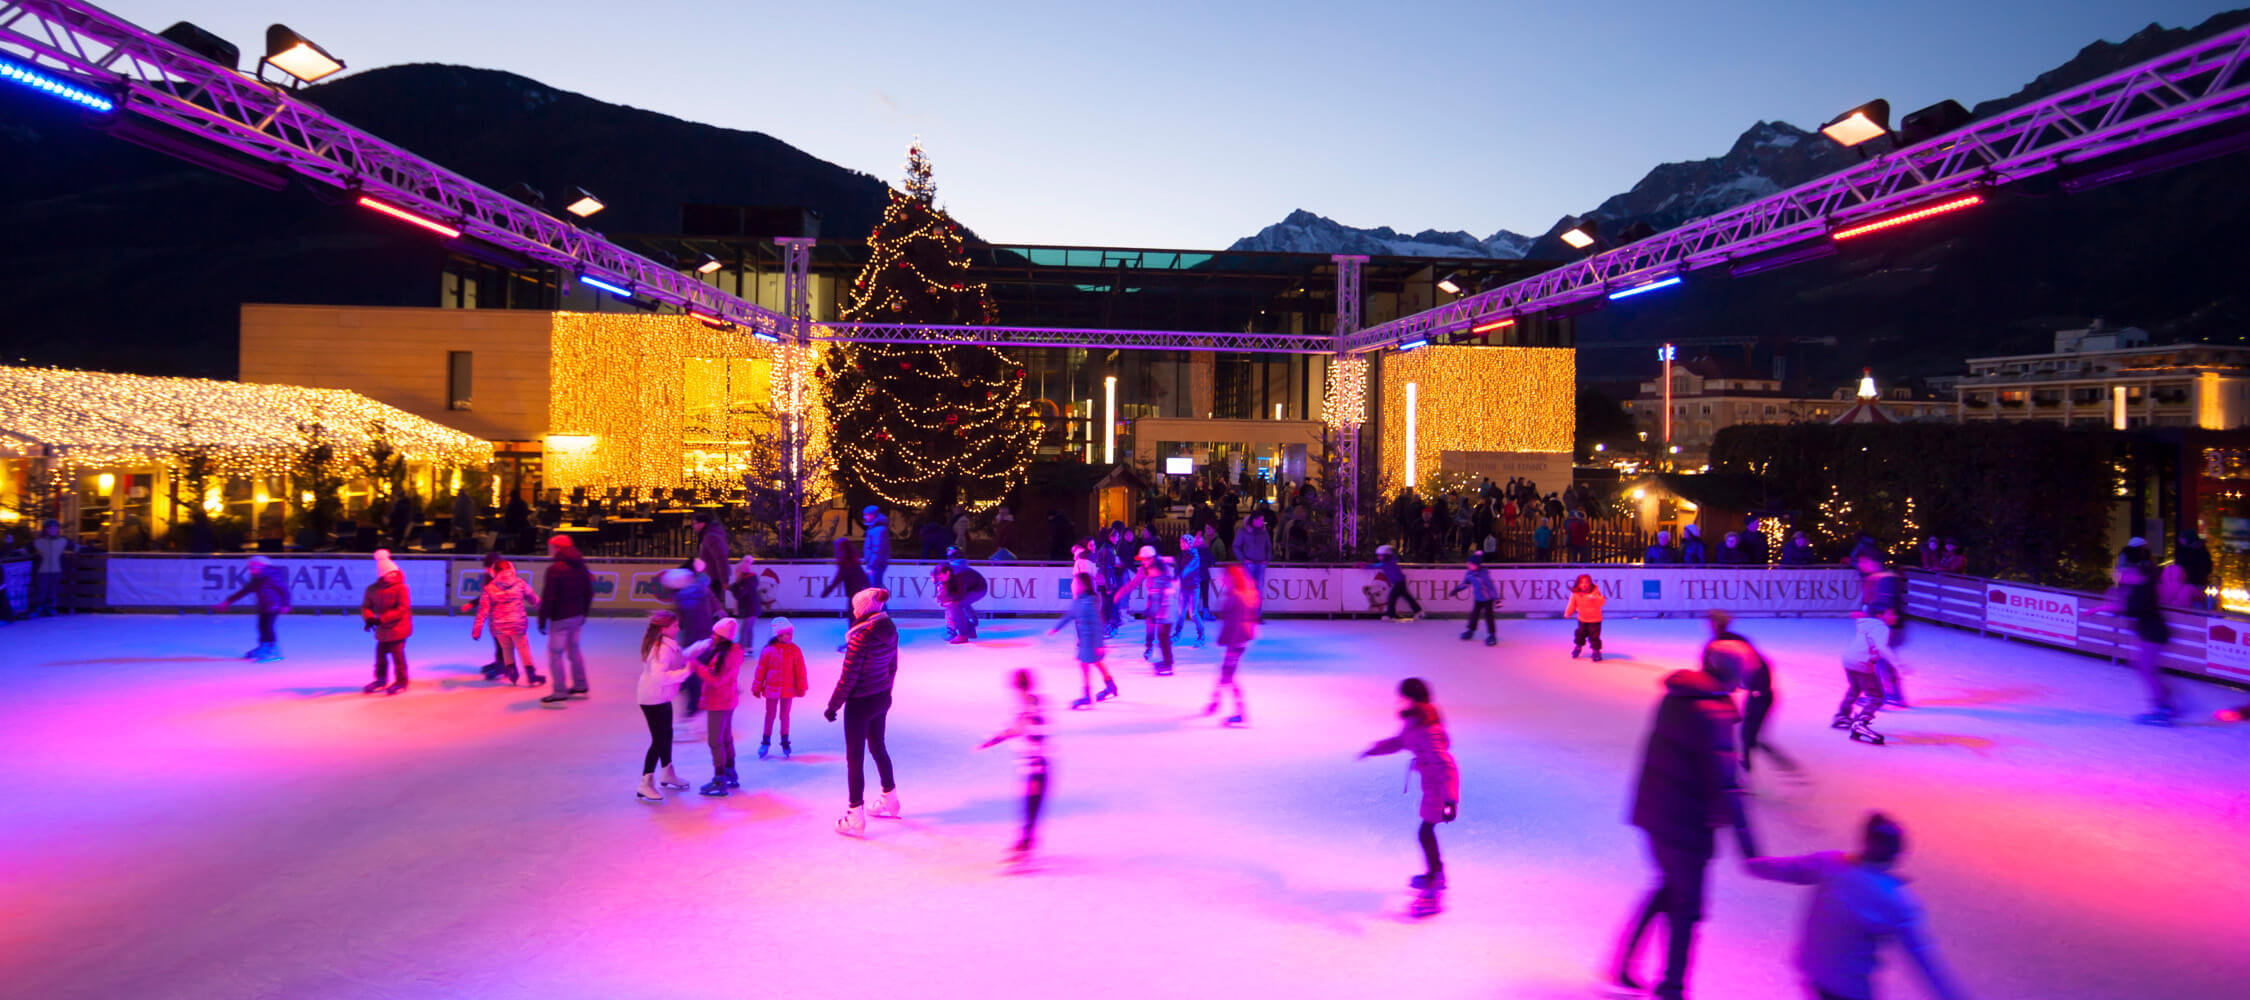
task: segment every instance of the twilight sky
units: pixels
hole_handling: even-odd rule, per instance
[[[1733,2],[1207,0],[1201,3],[980,0],[950,3],[520,0],[108,0],[107,9],[152,29],[189,19],[255,53],[270,20],[282,20],[358,70],[399,63],[440,62],[504,69],[592,97],[720,126],[766,132],[822,158],[897,183],[906,142],[920,133],[934,162],[942,202],[982,236],[998,241],[1197,248],[1219,248],[1302,207],[1356,226],[1534,232],[1630,186],[1657,162],[1718,156],[1753,121],[1781,119],[1810,129],[1841,108],[1885,96],[1898,114],[1950,97],[1968,104],[2009,93],[2096,39],[2119,40],[2151,22],[2189,26],[2244,0],[1737,0]]]

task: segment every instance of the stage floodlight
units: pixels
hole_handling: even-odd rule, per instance
[[[1878,99],[1842,113],[1821,127],[1821,132],[1842,146],[1854,147],[1868,141],[1888,134],[1890,109],[1887,100]]]
[[[566,211],[581,218],[588,217],[605,209],[605,204],[595,196],[581,187],[573,188],[575,196],[566,207]]]
[[[1582,219],[1560,234],[1560,239],[1571,248],[1581,250],[1588,248],[1599,240],[1599,232],[1595,222],[1591,217]]]
[[[281,24],[272,24],[267,30],[267,50],[260,66],[271,65],[302,83],[316,82],[343,70],[345,65],[321,47]]]
[[[1912,146],[1960,128],[1972,120],[1972,114],[1956,101],[1948,99],[1908,114],[1900,122],[1899,141],[1902,146]]]
[[[1459,272],[1454,272],[1446,275],[1438,281],[1436,287],[1440,290],[1451,295],[1461,295],[1463,288],[1461,282],[1461,276]]]
[[[161,31],[159,36],[230,71],[240,71],[240,49],[235,44],[193,23],[180,21]]]
[[[708,275],[719,271],[723,265],[718,259],[706,253],[694,269],[697,274]]]
[[[544,212],[547,208],[544,193],[526,182],[520,181],[503,191],[506,196],[536,210]]]

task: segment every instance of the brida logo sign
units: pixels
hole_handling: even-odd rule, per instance
[[[2043,591],[1995,585],[1988,589],[1985,619],[1987,629],[2033,638],[2057,641],[2075,641],[2078,630],[2078,606],[2075,597]]]

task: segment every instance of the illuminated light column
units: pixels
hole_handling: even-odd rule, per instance
[[[2127,387],[2119,385],[2112,387],[2112,428],[2120,431],[2128,429],[2127,392]]]
[[[1276,403],[1274,406],[1274,420],[1279,421],[1283,419],[1284,409],[1284,404]]]
[[[2197,426],[2203,429],[2226,429],[2225,407],[2219,375],[2211,371],[2198,374],[2197,404],[2198,414]]]
[[[1418,410],[1418,382],[1409,382],[1406,387],[1405,474],[1405,484],[1410,490],[1417,485]]]
[[[1660,348],[1659,354],[1662,365],[1662,442],[1666,447],[1669,454],[1672,438],[1672,363],[1676,356],[1676,345],[1667,344]]]
[[[1104,405],[1104,439],[1103,452],[1105,465],[1115,464],[1116,428],[1116,376],[1105,376]]]
[[[1091,464],[1092,458],[1092,425],[1094,418],[1094,403],[1092,399],[1084,401],[1085,417],[1084,424],[1086,431],[1086,436],[1083,448],[1083,459],[1085,463]]]

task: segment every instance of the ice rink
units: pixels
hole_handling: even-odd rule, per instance
[[[1151,678],[1133,624],[1109,648],[1124,694],[1090,713],[1059,710],[1077,688],[1070,643],[1033,619],[987,623],[981,645],[945,646],[934,618],[908,619],[891,731],[906,816],[846,840],[830,825],[845,803],[840,727],[819,717],[836,669],[837,620],[799,620],[816,696],[797,707],[794,760],[758,761],[756,708],[737,721],[743,788],[732,797],[634,801],[645,730],[631,698],[639,622],[605,618],[588,627],[593,699],[543,709],[535,692],[482,682],[467,619],[422,615],[409,649],[416,683],[401,697],[362,696],[372,645],[353,618],[295,615],[282,621],[282,663],[236,659],[254,641],[249,617],[88,615],[0,627],[0,845],[0,995],[31,998],[454,997],[1067,997],[1584,998],[1648,877],[1639,836],[1622,822],[1632,768],[1664,672],[1689,664],[1705,626],[1690,620],[1612,620],[1607,662],[1569,659],[1567,622],[1505,620],[1498,648],[1457,641],[1459,623],[1276,621],[1244,664],[1251,726],[1231,731],[1198,714],[1215,676],[1216,649],[1184,649],[1178,676]],[[1888,747],[1856,745],[1829,728],[1844,621],[1747,619],[1738,625],[1780,665],[1781,703],[1769,736],[1807,766],[1802,781],[1758,772],[1755,820],[1775,853],[1846,847],[1865,809],[1890,810],[1909,829],[1911,874],[1943,952],[1973,997],[2049,1000],[2240,996],[2250,973],[2250,727],[2209,724],[2211,710],[2250,695],[2181,679],[2189,723],[2171,731],[2131,725],[2141,690],[2126,668],[1924,624],[1907,647],[1914,710],[1885,713]],[[1421,869],[1401,756],[1355,762],[1358,750],[1395,730],[1393,685],[1411,673],[1431,680],[1464,771],[1462,817],[1442,830],[1452,888],[1438,917],[1410,919],[1405,878]],[[1743,1000],[1799,997],[1788,962],[1805,891],[1742,876],[1730,849],[1715,866],[1691,995]],[[1008,720],[1007,670],[1037,666],[1054,712],[1053,771],[1042,871],[1003,872],[1020,803],[1012,753],[969,749]],[[701,743],[679,744],[680,772],[700,785],[711,769]],[[1884,995],[1924,995],[1891,955]]]

